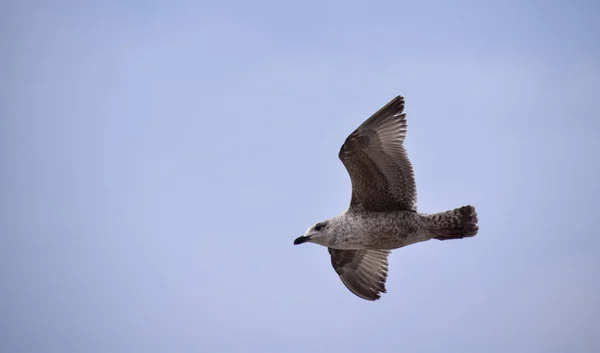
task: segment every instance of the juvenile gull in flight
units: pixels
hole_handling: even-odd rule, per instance
[[[432,214],[416,213],[416,188],[412,166],[403,145],[407,130],[406,117],[404,113],[404,97],[398,96],[374,114],[349,135],[340,150],[339,157],[350,175],[352,187],[352,194],[349,208],[341,214],[328,220],[317,223],[309,228],[304,235],[294,240],[294,245],[310,242],[328,247],[332,265],[345,286],[358,297],[368,300],[378,300],[385,289],[388,267],[387,259],[392,250],[431,239],[445,240],[476,236],[478,229],[476,212],[474,206],[464,206],[453,210]]]

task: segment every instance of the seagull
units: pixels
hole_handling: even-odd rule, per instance
[[[339,152],[339,157],[351,178],[352,192],[349,208],[338,216],[317,223],[308,228],[304,235],[295,239],[293,244],[312,243],[327,247],[331,258],[331,264],[345,286],[355,295],[365,300],[374,301],[379,299],[382,293],[386,293],[385,285],[388,271],[388,257],[392,250],[432,239],[445,240],[476,236],[478,230],[476,209],[469,205],[443,212],[431,214],[418,213],[416,205],[416,187],[413,169],[403,144],[407,130],[406,115],[403,111],[405,103],[403,96],[397,96],[369,118],[347,137]]]

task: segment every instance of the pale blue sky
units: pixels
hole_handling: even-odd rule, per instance
[[[600,6],[593,2],[518,1],[304,2],[93,1],[4,1],[0,6],[0,101],[0,235],[0,352],[336,352],[596,352],[600,350],[600,239],[597,225],[600,171],[600,98]],[[390,259],[388,293],[375,303],[358,299],[344,287],[331,267],[326,249],[312,244],[294,247],[291,241],[315,222],[335,215],[347,208],[351,183],[336,153],[347,135],[374,111],[398,94],[405,95],[409,130],[406,145],[416,173],[420,212],[437,212],[471,203],[479,209],[480,231],[476,238],[446,242],[430,241],[395,251]]]

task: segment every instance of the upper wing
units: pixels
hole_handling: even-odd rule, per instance
[[[413,169],[403,145],[407,129],[405,114],[402,114],[404,107],[404,100],[403,96],[398,96],[374,114],[348,136],[339,153],[339,157],[349,173],[352,184],[352,197],[350,207],[367,211],[379,211],[402,210],[416,211],[416,188]]]
[[[335,270],[346,287],[353,293],[361,298],[373,301],[380,298],[380,293],[386,293],[385,282],[387,277],[388,265],[387,258],[391,251],[389,250],[343,250],[328,248],[331,258],[332,265]]]

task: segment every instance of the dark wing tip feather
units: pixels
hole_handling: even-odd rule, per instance
[[[386,111],[395,112],[394,114],[398,114],[403,112],[405,104],[405,100],[403,96],[399,95],[394,98],[387,104],[375,113],[372,115],[377,115],[382,112]]]
[[[375,124],[381,119],[391,116],[400,114],[404,111],[405,103],[404,97],[399,95],[394,98],[384,106],[377,111],[362,124],[357,130],[368,125]]]

